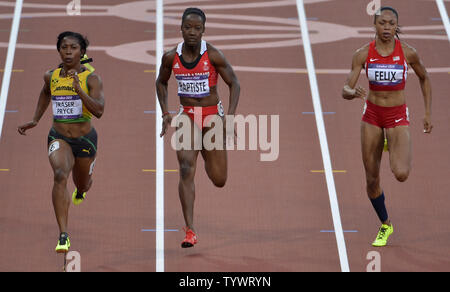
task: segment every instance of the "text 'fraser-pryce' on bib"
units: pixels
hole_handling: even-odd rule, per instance
[[[83,117],[83,110],[82,101],[78,95],[72,95],[70,96],[52,96],[53,110],[54,118],[63,120],[70,119],[77,119]]]

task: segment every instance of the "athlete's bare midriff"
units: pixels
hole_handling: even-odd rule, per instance
[[[181,105],[186,106],[204,107],[209,106],[213,106],[218,104],[220,100],[217,91],[217,86],[214,86],[210,87],[210,95],[202,98],[181,97],[180,96],[180,101]]]
[[[371,103],[381,106],[388,107],[400,106],[406,103],[406,99],[405,97],[404,90],[388,91],[377,91],[369,90],[368,99]]]
[[[64,136],[68,138],[78,138],[86,135],[91,131],[92,127],[90,122],[72,123],[64,123],[54,122],[53,124],[53,128],[59,133]]]

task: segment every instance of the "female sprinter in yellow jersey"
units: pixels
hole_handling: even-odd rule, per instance
[[[76,188],[72,195],[72,200],[75,205],[79,204],[85,199],[86,195],[92,184],[92,175],[97,149],[97,134],[91,123],[92,115],[100,119],[104,110],[104,98],[101,78],[92,71],[92,66],[85,66],[80,63],[88,48],[88,40],[78,33],[72,32],[63,32],[58,37],[57,46],[62,62],[59,68],[46,72],[44,76],[44,83],[32,121],[18,127],[19,134],[25,135],[26,131],[36,126],[50,104],[52,105],[53,115],[53,125],[48,136],[48,154],[50,163],[54,173],[54,183],[52,193],[52,199],[55,213],[60,232],[56,249],[56,253],[66,253],[70,247],[70,240],[67,232],[68,224],[68,214],[71,197],[67,189],[67,182],[71,172]]]
[[[387,137],[391,170],[398,181],[403,182],[408,178],[411,167],[411,145],[409,129],[409,114],[404,91],[409,65],[419,78],[425,105],[425,115],[423,121],[424,133],[431,133],[432,128],[431,119],[431,86],[428,74],[420,58],[415,49],[398,39],[399,28],[397,11],[391,7],[381,7],[379,15],[375,15],[374,25],[376,30],[376,36],[375,40],[356,51],[353,57],[352,69],[342,94],[345,99],[351,100],[355,98],[365,99],[366,91],[362,86],[355,88],[362,69],[365,68],[369,83],[369,93],[366,100],[361,125],[361,134],[362,154],[366,175],[367,194],[382,224],[372,246],[385,246],[389,237],[393,232],[393,227],[386,209],[384,193],[380,185],[380,166],[384,143],[384,137]]]

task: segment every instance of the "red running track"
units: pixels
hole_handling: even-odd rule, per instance
[[[0,146],[0,178],[2,201],[0,205],[0,271],[60,271],[63,259],[54,252],[58,232],[51,201],[52,174],[46,153],[46,137],[51,124],[49,109],[38,126],[25,137],[18,135],[16,127],[32,117],[45,71],[59,65],[55,36],[65,30],[75,30],[87,35],[91,43],[88,53],[104,83],[107,105],[103,119],[92,121],[99,134],[99,148],[93,186],[86,202],[79,207],[71,207],[69,225],[73,249],[81,254],[82,271],[155,271],[155,234],[141,229],[155,229],[155,173],[142,170],[155,168],[155,116],[147,111],[155,110],[155,68],[154,51],[155,39],[154,6],[142,7],[138,2],[115,0],[82,6],[82,16],[67,16],[60,0],[26,0],[22,16],[12,77]],[[171,1],[165,1],[165,46],[167,50],[181,40],[179,25],[184,7],[196,5],[204,9],[208,18],[205,39],[221,49],[236,70],[242,89],[238,113],[245,115],[280,115],[279,158],[272,162],[260,162],[261,151],[229,151],[229,179],[224,189],[216,189],[207,178],[200,158],[196,181],[196,223],[200,241],[194,249],[181,249],[183,220],[177,191],[178,172],[165,173],[165,228],[169,230],[165,234],[165,271],[341,271],[334,233],[324,232],[334,229],[324,174],[313,170],[322,170],[323,166],[313,109],[295,1]],[[382,181],[395,231],[386,248],[374,248],[370,245],[378,228],[378,220],[365,194],[365,181],[360,153],[359,132],[362,104],[343,100],[340,96],[353,52],[372,38],[372,18],[366,14],[364,1],[357,5],[351,0],[309,1],[305,4],[318,82],[333,169],[339,171],[334,174],[343,228],[345,236],[350,271],[365,271],[368,264],[367,255],[371,250],[381,253],[381,271],[450,271],[450,244],[448,183],[450,138],[449,101],[445,95],[450,89],[447,79],[450,71],[448,41],[434,1],[416,0],[383,1],[384,5],[393,5],[399,11],[404,32],[402,38],[417,49],[430,73],[433,87],[433,134],[425,136],[420,129],[423,104],[417,77],[410,73],[406,90],[412,120],[413,170],[407,182],[398,184],[390,172],[387,155],[383,158]],[[0,64],[4,64],[9,36],[13,7],[0,5]],[[175,152],[165,140],[165,165],[168,170],[178,169]],[[173,80],[169,87],[171,111],[179,107]],[[220,80],[219,92],[227,109],[228,90]],[[367,87],[367,80],[361,75],[360,84]],[[348,10],[359,11],[348,17]]]

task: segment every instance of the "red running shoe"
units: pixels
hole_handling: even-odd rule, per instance
[[[192,247],[198,242],[197,235],[190,229],[186,227],[182,229],[186,232],[186,236],[181,245],[182,248],[188,248]]]

